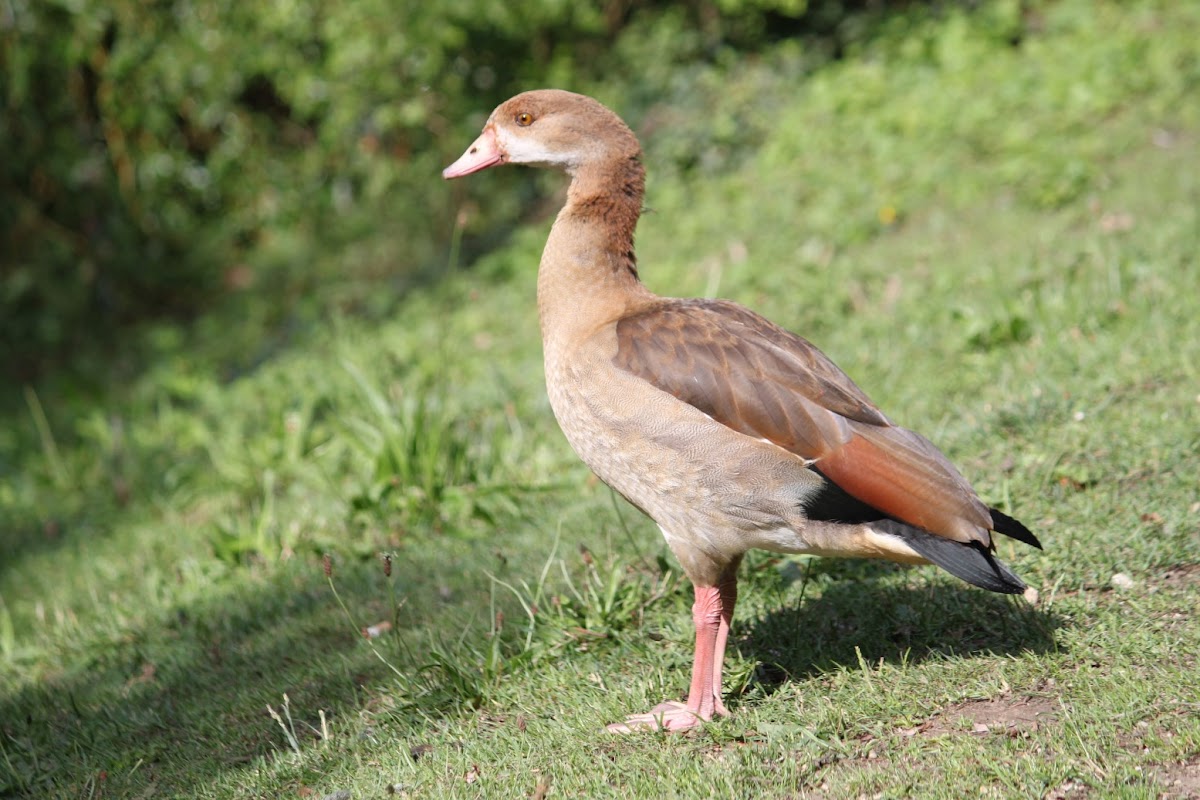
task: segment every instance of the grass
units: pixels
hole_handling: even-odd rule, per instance
[[[412,291],[386,325],[336,317],[232,379],[196,335],[153,331],[161,355],[134,380],[81,393],[55,378],[12,394],[0,437],[0,797],[243,797],[406,796],[1149,797],[1200,794],[1200,638],[1195,599],[1200,582],[1200,304],[1195,289],[1200,236],[1199,16],[1187,3],[1036,4],[1020,47],[1012,47],[1013,9],[895,15],[875,43],[815,73],[788,42],[761,60],[681,74],[642,121],[652,182],[638,244],[645,280],[665,294],[717,294],[744,302],[819,343],[897,420],[934,438],[989,499],[1024,519],[1048,545],[1042,554],[1002,545],[1002,553],[1042,595],[1038,607],[973,590],[934,570],[754,554],[747,561],[726,687],[735,716],[689,736],[605,737],[602,724],[685,690],[690,657],[689,591],[655,529],[588,476],[556,431],[542,388],[532,273],[548,219],[515,231],[508,244],[434,287]],[[486,203],[488,177],[471,189]]]

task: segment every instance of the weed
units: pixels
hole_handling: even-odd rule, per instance
[[[476,488],[489,482],[496,466],[499,443],[494,433],[476,430],[452,409],[446,387],[435,383],[418,383],[406,388],[394,383],[392,397],[388,398],[354,365],[346,361],[343,365],[358,386],[366,405],[365,414],[343,418],[345,430],[364,462],[373,465],[366,482],[351,499],[352,508],[386,518],[393,515],[405,521],[429,521],[448,515],[458,519],[484,512],[485,505],[475,502]]]

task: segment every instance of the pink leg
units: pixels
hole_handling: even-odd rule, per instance
[[[722,613],[714,650],[714,682],[713,689],[715,714],[728,717],[729,713],[724,706],[721,698],[723,659],[726,648],[737,597],[736,564],[732,572],[728,573],[719,587],[721,598]]]
[[[609,732],[624,733],[639,729],[679,731],[695,727],[717,715],[729,715],[721,699],[721,670],[736,598],[736,563],[725,573],[720,586],[694,586],[695,598],[693,613],[696,636],[692,676],[687,703],[667,702],[660,704],[647,713],[630,716],[625,722],[608,725]]]
[[[686,708],[691,715],[707,721],[712,718],[715,708],[715,697],[719,692],[719,679],[714,690],[714,677],[717,660],[724,658],[716,653],[722,620],[721,595],[718,587],[707,587],[695,586],[694,591],[693,619],[696,635],[692,676]]]

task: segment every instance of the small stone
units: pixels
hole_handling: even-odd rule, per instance
[[[1031,605],[1035,606],[1038,604],[1040,597],[1038,590],[1031,586],[1027,586],[1023,594],[1024,599]]]
[[[1122,591],[1127,591],[1134,588],[1134,581],[1130,576],[1124,573],[1116,573],[1111,577],[1110,582],[1114,589]]]

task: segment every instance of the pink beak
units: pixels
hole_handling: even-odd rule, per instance
[[[504,156],[499,147],[493,127],[488,126],[476,140],[458,160],[443,170],[443,179],[453,179],[471,174],[503,162]]]

